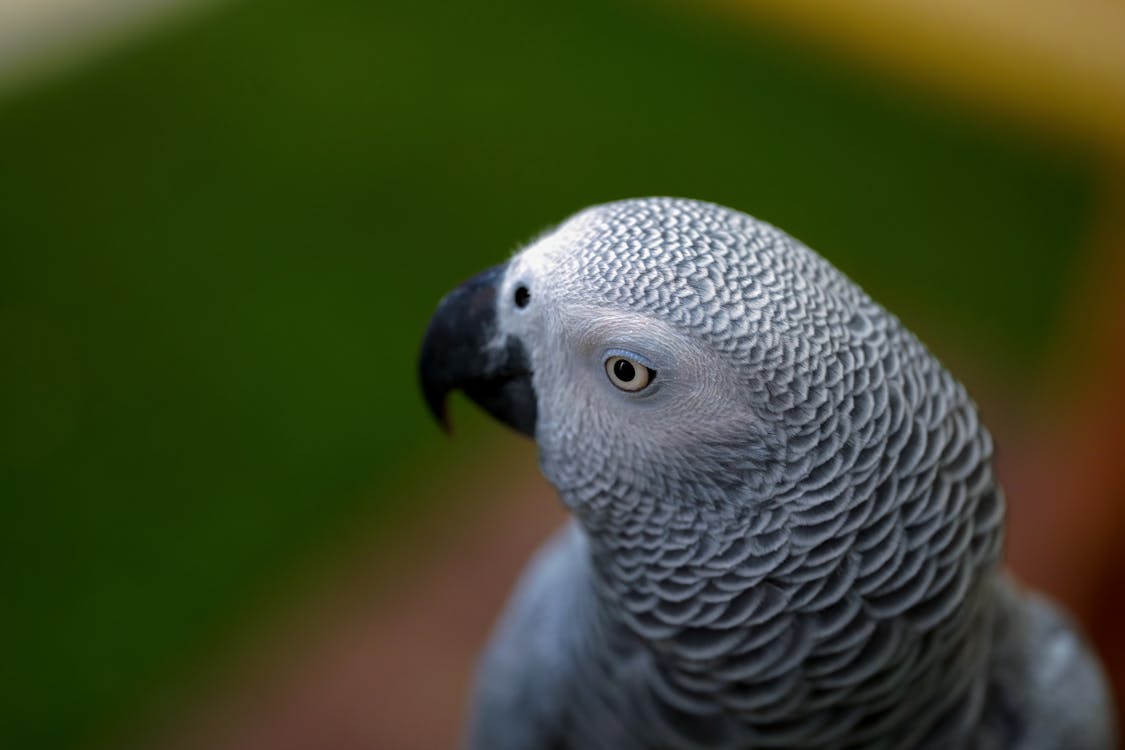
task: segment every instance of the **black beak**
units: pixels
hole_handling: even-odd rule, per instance
[[[526,435],[534,437],[536,421],[536,396],[531,384],[530,364],[524,346],[514,337],[497,341],[496,315],[498,300],[498,287],[504,276],[506,263],[479,274],[452,291],[440,302],[425,334],[419,360],[419,376],[425,400],[437,421],[448,431],[449,424],[446,412],[446,399],[450,391],[459,388],[473,401],[494,417]]]

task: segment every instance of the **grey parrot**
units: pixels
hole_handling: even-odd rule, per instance
[[[529,564],[494,633],[478,670],[467,744],[477,750],[684,748],[1111,748],[1116,742],[1112,703],[1100,666],[1075,626],[1047,600],[1018,586],[1001,568],[1005,500],[993,472],[991,439],[966,391],[904,326],[826,260],[784,232],[735,210],[689,199],[653,198],[620,201],[583,210],[496,267],[454,289],[439,305],[423,340],[419,366],[425,399],[440,421],[453,389],[537,442],[541,469],[574,517]]]

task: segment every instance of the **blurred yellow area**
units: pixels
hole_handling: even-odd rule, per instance
[[[1107,0],[852,0],[845,2],[818,0],[712,0],[716,7],[756,24],[777,24],[860,61],[884,75],[912,81],[946,91],[987,112],[1018,118],[1022,126],[1081,141],[1097,150],[1119,158],[1125,155],[1125,3]]]

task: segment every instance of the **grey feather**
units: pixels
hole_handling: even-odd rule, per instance
[[[622,201],[585,210],[511,259],[498,298],[500,339],[518,339],[529,351],[539,414],[535,430],[543,470],[575,517],[576,524],[539,556],[513,597],[480,668],[470,742],[473,748],[887,748],[938,747],[1102,749],[1115,745],[1108,693],[1096,661],[1074,628],[1046,602],[1018,591],[1000,572],[1005,500],[992,471],[992,441],[966,391],[908,330],[823,258],[774,227],[727,208],[676,198]],[[605,378],[606,352],[623,352],[655,367],[650,392],[637,395],[617,391]],[[532,290],[526,309],[503,305],[517,285]]]

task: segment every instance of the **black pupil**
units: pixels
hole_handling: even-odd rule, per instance
[[[628,360],[622,359],[618,359],[613,366],[613,370],[616,377],[621,381],[626,383],[630,382],[635,378],[636,374],[635,368]]]
[[[516,305],[521,308],[526,307],[530,300],[530,293],[527,287],[521,285],[515,290],[514,299]]]

